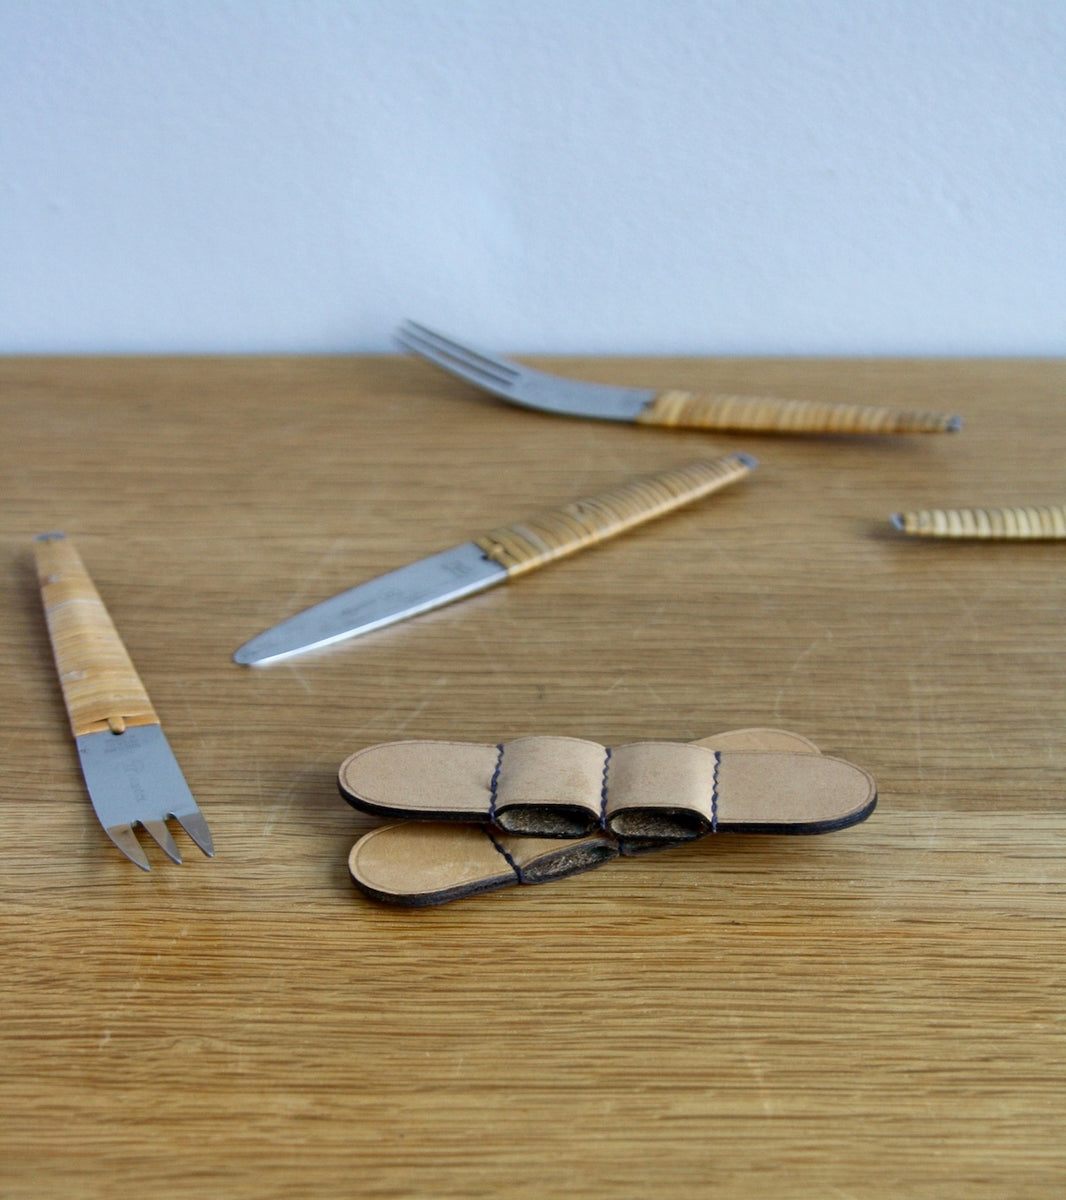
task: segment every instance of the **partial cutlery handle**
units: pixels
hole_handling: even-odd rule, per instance
[[[597,496],[578,500],[558,508],[548,509],[528,520],[496,528],[473,541],[489,558],[505,568],[511,577],[612,537],[701,498],[747,475],[757,463],[745,454],[733,453],[711,460],[699,460],[685,466],[637,478]]]
[[[1066,505],[1036,507],[976,508],[941,510],[921,510],[893,515],[892,523],[907,535],[927,537],[963,539],[1066,540]]]
[[[106,730],[120,734],[127,726],[159,724],[147,693],[112,622],[73,544],[62,534],[38,535],[34,543],[37,570],[48,628],[64,698],[75,737]]]
[[[957,416],[928,412],[899,411],[886,407],[799,400],[787,400],[753,396],[703,394],[671,390],[658,394],[636,419],[640,423],[668,426],[783,434],[887,434],[953,432],[961,428],[961,419]]]

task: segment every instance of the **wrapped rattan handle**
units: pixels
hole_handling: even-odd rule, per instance
[[[34,540],[37,569],[48,628],[66,706],[75,737],[108,729],[119,734],[128,726],[159,724],[146,691],[111,620],[73,544],[62,534],[45,534]]]
[[[511,577],[609,538],[701,498],[747,475],[757,463],[745,454],[733,453],[710,460],[702,460],[660,473],[639,477],[597,496],[581,499],[543,512],[527,520],[499,527],[473,540],[486,556],[506,569]]]
[[[945,510],[922,510],[893,515],[892,522],[901,531],[913,536],[966,539],[1066,540],[1066,505],[1051,506],[1026,506],[999,508],[976,508]]]
[[[636,419],[641,423],[668,426],[783,434],[890,434],[952,432],[962,427],[960,417],[940,413],[899,411],[887,407],[800,400],[788,400],[754,396],[704,394],[670,390],[658,394]]]

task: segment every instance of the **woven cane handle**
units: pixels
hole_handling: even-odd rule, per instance
[[[898,529],[912,536],[966,539],[1066,540],[1066,505],[1059,506],[956,509],[952,510],[923,510],[894,515],[892,520]]]
[[[637,418],[638,422],[659,425],[767,433],[804,434],[886,434],[951,432],[961,427],[960,417],[930,412],[903,412],[884,407],[736,395],[711,395],[672,390],[659,393]]]
[[[509,575],[516,575],[604,540],[674,510],[719,489],[749,473],[756,463],[744,454],[730,454],[711,460],[699,460],[686,466],[635,479],[599,495],[545,511],[525,521],[499,527],[474,540],[487,557],[506,568]]]
[[[107,729],[120,734],[128,725],[158,724],[158,717],[123,644],[73,544],[60,533],[39,536],[34,542],[37,570],[52,647],[66,705],[75,737]]]

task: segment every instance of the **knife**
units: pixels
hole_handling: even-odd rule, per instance
[[[33,546],[48,629],[63,694],[88,792],[99,821],[115,845],[144,871],[152,868],[132,828],[140,823],[174,862],[182,860],[165,821],[175,818],[208,857],[215,853],[211,834],[164,735],[146,691],[74,545],[61,533],[38,535]]]
[[[372,631],[476,593],[522,573],[616,535],[701,498],[747,475],[758,464],[747,454],[734,453],[633,479],[602,494],[542,512],[528,520],[500,527],[463,544],[408,565],[353,588],[293,616],[245,643],[232,657],[240,664],[261,665]]]

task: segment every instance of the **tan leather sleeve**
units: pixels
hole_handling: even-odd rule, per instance
[[[818,748],[804,737],[777,729],[753,728],[727,732],[693,743],[705,753],[675,757],[676,744],[636,743],[614,752],[622,802],[629,791],[630,808],[616,801],[611,815],[635,829],[658,828],[659,836],[617,836],[603,829],[573,840],[508,834],[485,825],[423,819],[385,826],[362,836],[349,853],[349,868],[354,885],[374,899],[411,907],[434,905],[522,883],[540,883],[589,870],[619,855],[657,851],[680,839],[664,839],[662,821],[677,818],[669,803],[645,804],[648,790],[694,792],[698,819],[706,821],[707,758],[717,761],[716,793],[712,798],[711,818],[718,828],[750,831],[819,832],[855,822],[871,810],[876,797],[873,779],[858,768],[837,759],[818,759]],[[397,802],[396,778],[415,766],[431,774],[426,780],[407,780],[405,796],[417,793],[423,803],[440,781],[454,813],[473,803],[464,795],[473,774],[486,814],[492,802],[492,772],[501,777],[500,747],[441,742],[404,742],[357,753],[341,767],[348,784],[368,787],[385,810]],[[591,795],[595,763],[608,754],[602,746],[577,739],[531,738],[508,744],[519,748],[505,792],[509,798],[523,797],[530,791],[559,796],[571,785]],[[660,756],[675,779],[666,787],[654,766]],[[547,782],[530,783],[547,764]]]
[[[715,829],[716,818],[717,772],[721,754],[704,746],[643,741],[612,749],[607,768],[605,817],[608,830],[620,837],[676,841],[698,837]]]
[[[601,744],[568,737],[532,736],[505,742],[500,751],[491,818],[500,829],[514,834],[535,834],[575,838],[583,836],[600,826],[607,752]]]

